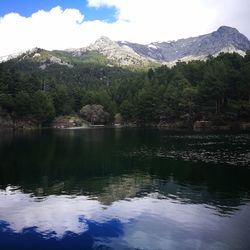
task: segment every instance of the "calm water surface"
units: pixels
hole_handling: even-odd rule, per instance
[[[129,249],[244,249],[250,249],[250,135],[237,133],[225,134],[208,134],[151,130],[121,129],[92,129],[88,130],[47,130],[12,134],[0,133],[0,249]]]

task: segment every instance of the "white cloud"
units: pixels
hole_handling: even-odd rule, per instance
[[[152,224],[156,217],[165,224],[172,221],[178,227],[183,224],[191,224],[194,222],[199,223],[201,228],[208,220],[207,217],[210,216],[211,226],[214,218],[212,211],[202,205],[192,205],[186,206],[181,203],[173,202],[168,199],[157,200],[157,198],[149,197],[131,199],[130,201],[117,201],[108,206],[104,206],[99,201],[94,200],[87,196],[77,196],[73,197],[64,195],[59,196],[51,195],[39,200],[32,195],[23,193],[18,190],[12,191],[12,187],[7,187],[6,190],[0,190],[0,220],[8,223],[10,229],[16,233],[20,233],[26,228],[32,228],[36,227],[37,232],[44,234],[51,232],[55,232],[55,237],[62,238],[68,232],[72,232],[76,234],[80,234],[88,231],[88,225],[87,220],[93,221],[99,223],[104,223],[117,218],[122,223],[126,224],[133,220],[139,222],[145,215],[148,219],[148,222]],[[199,214],[204,213],[208,214],[206,218],[196,218],[197,213]],[[149,229],[144,231],[148,232],[148,236],[154,233]],[[79,218],[84,218],[82,222]]]
[[[104,7],[115,7],[117,10],[116,16],[117,20],[112,23],[98,20],[90,21],[84,20],[84,14],[76,9],[67,9],[63,10],[59,7],[56,7],[47,12],[42,10],[35,13],[29,17],[24,17],[16,13],[10,13],[0,18],[0,56],[6,55],[36,47],[41,47],[47,49],[61,49],[85,46],[99,37],[103,35],[107,36],[115,40],[126,40],[141,43],[149,43],[155,41],[164,41],[199,35],[210,32],[217,29],[220,25],[226,25],[236,27],[250,38],[249,18],[250,14],[250,1],[246,0],[188,0],[97,0],[88,0],[89,7],[101,8]]]
[[[8,229],[16,233],[21,233],[26,229],[33,228],[45,237],[55,237],[60,240],[69,232],[77,234],[81,234],[89,230],[89,221],[96,224],[104,224],[115,219],[122,223],[122,234],[118,237],[109,237],[105,236],[105,241],[113,249],[122,249],[126,248],[137,249],[165,249],[166,247],[170,249],[180,249],[184,246],[188,246],[193,249],[227,249],[233,246],[244,246],[242,240],[246,236],[249,224],[250,213],[248,205],[242,206],[234,214],[229,221],[228,217],[221,217],[216,214],[216,207],[203,204],[185,204],[177,199],[172,199],[169,197],[165,199],[158,199],[157,194],[152,193],[144,197],[136,197],[129,200],[122,200],[114,202],[108,206],[105,206],[98,201],[88,196],[82,196],[52,195],[39,199],[31,194],[23,193],[15,187],[8,186],[5,190],[0,190],[0,221],[4,222],[8,224]],[[207,235],[209,235],[211,240],[206,241]],[[231,239],[230,235],[238,236]],[[92,237],[96,236],[90,232]],[[113,226],[112,230],[117,229]]]
[[[154,40],[162,40],[175,39],[203,34],[217,29],[219,26],[224,25],[232,26],[237,28],[248,36],[250,36],[249,20],[250,12],[250,0],[190,0],[134,0],[88,0],[89,6],[96,7],[116,7],[118,11],[118,21],[127,20],[134,25],[130,26],[135,30],[137,35],[133,40],[139,40],[147,42]]]
[[[5,55],[22,50],[27,50],[36,47],[40,47],[50,49],[59,48],[57,49],[68,47],[75,44],[74,39],[78,36],[79,28],[81,28],[81,23],[84,17],[78,10],[72,9],[67,9],[63,11],[60,7],[55,7],[48,12],[42,11],[35,12],[30,18],[23,17],[16,13],[11,13],[6,15],[0,19],[0,36],[1,38],[0,55]]]

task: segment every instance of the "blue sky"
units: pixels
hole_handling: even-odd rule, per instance
[[[18,13],[23,16],[28,17],[39,10],[43,10],[48,11],[52,9],[53,7],[60,6],[64,9],[68,8],[72,8],[80,10],[85,16],[85,20],[104,20],[108,22],[113,22],[117,19],[115,18],[116,14],[116,9],[113,7],[100,7],[102,8],[89,7],[86,0],[0,0],[0,16],[4,16],[4,15],[9,13],[14,12]]]

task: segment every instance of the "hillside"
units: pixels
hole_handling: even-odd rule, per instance
[[[247,37],[240,33],[237,29],[225,26],[221,26],[217,31],[208,34],[175,41],[161,42],[154,42],[147,45],[133,43],[126,41],[113,41],[106,37],[101,37],[92,44],[86,47],[80,48],[57,51],[48,51],[36,48],[26,52],[8,56],[0,57],[0,61],[6,61],[14,58],[23,59],[29,59],[40,63],[39,67],[42,69],[53,64],[60,64],[68,67],[72,67],[76,64],[92,64],[105,65],[111,67],[115,66],[128,68],[131,69],[146,69],[164,64],[171,66],[175,65],[177,61],[205,60],[210,56],[218,56],[221,52],[228,53],[237,53],[244,56],[247,50],[250,50],[250,42]]]
[[[226,125],[239,122],[250,123],[250,74],[250,57],[248,52],[245,57],[235,53],[223,53],[214,58],[210,58],[206,61],[178,62],[172,69],[164,65],[140,71],[108,64],[107,58],[93,51],[87,51],[75,57],[70,56],[72,52],[56,51],[50,52],[40,49],[36,49],[6,62],[0,64],[0,128],[19,127],[25,127],[27,123],[49,126],[55,117],[70,115],[80,115],[84,119],[94,124],[109,124],[116,123],[135,124],[141,126],[163,126],[172,128],[179,127],[189,128],[194,126],[197,121],[207,121],[209,122],[199,126]]]

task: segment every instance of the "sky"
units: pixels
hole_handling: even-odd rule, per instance
[[[153,42],[174,40],[205,34],[217,30],[220,26],[225,25],[237,28],[243,34],[250,38],[250,0],[0,0],[0,56],[4,56],[38,47],[50,50],[56,49],[77,48],[86,46],[93,42],[101,36],[106,36],[113,40],[120,40],[147,44]]]

